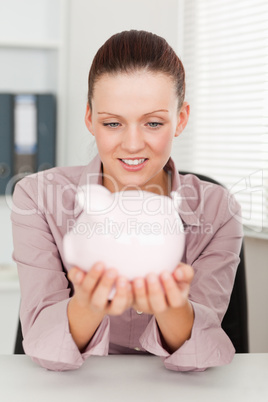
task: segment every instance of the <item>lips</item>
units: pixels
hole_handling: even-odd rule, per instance
[[[148,160],[148,158],[120,158],[119,160],[122,167],[126,170],[130,172],[133,172],[141,170],[147,164]]]
[[[142,158],[138,159],[138,158],[136,159],[121,159],[121,161],[122,161],[129,166],[136,166],[142,164],[146,159],[147,158]]]

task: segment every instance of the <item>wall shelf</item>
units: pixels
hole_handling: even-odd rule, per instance
[[[48,50],[59,50],[61,46],[61,43],[56,41],[45,41],[41,42],[27,41],[0,41],[0,48],[13,49],[19,49],[23,50],[26,49],[30,49],[37,50],[35,49]]]

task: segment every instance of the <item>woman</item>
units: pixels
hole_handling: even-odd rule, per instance
[[[14,259],[17,263],[21,286],[21,318],[25,352],[41,365],[51,370],[65,370],[77,368],[91,355],[101,355],[121,353],[151,353],[162,357],[166,368],[180,371],[199,370],[228,363],[232,360],[234,349],[229,339],[221,328],[221,321],[227,308],[238,262],[242,235],[241,226],[236,218],[240,208],[224,188],[199,181],[194,175],[180,176],[170,156],[173,138],[179,136],[187,124],[190,106],[184,101],[185,86],[183,64],[164,39],[147,32],[131,30],[114,35],[97,52],[89,72],[88,93],[85,121],[87,127],[96,140],[98,154],[87,166],[56,168],[27,177],[16,185],[12,216],[14,240]],[[135,278],[131,283],[124,277],[117,274],[116,267],[105,267],[101,261],[86,273],[74,266],[68,272],[62,249],[62,238],[77,217],[75,198],[78,188],[87,183],[100,183],[112,192],[135,188],[167,195],[176,190],[183,197],[179,212],[184,224],[186,235],[186,247],[182,262],[171,275],[166,266],[159,277],[152,273],[143,278]],[[114,284],[117,290],[112,301],[107,301]]]

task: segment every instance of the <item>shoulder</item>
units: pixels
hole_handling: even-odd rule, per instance
[[[218,183],[214,182],[207,181],[200,178],[194,174],[179,174],[180,178],[180,191],[183,195],[187,196],[187,200],[190,205],[195,209],[199,203],[203,201],[208,200],[210,198],[215,199],[220,199],[229,194],[226,188]]]
[[[59,193],[65,196],[71,196],[76,193],[80,178],[86,166],[76,166],[74,167],[59,167],[53,168],[29,175],[18,181],[15,186],[13,196],[13,206],[22,206],[26,208],[30,206],[34,203],[40,206],[44,204],[44,199],[48,201],[54,199],[57,192],[57,198]]]
[[[99,176],[101,168],[101,162],[98,154],[87,165],[64,167],[56,167],[29,175],[17,182],[14,192],[15,198],[18,191],[29,192],[32,194],[42,191],[51,191],[55,188],[65,191],[69,189],[77,189],[78,186],[88,183],[87,178],[88,175],[95,178]]]
[[[24,189],[27,193],[28,188],[33,190],[38,188],[42,188],[49,185],[53,186],[58,185],[62,186],[70,184],[78,185],[81,175],[85,167],[83,166],[75,166],[73,167],[57,167],[38,172],[38,173],[31,174],[18,181],[15,186],[15,193],[18,188]]]
[[[200,219],[220,224],[222,224],[231,217],[238,214],[240,215],[240,206],[234,197],[227,188],[216,182],[210,182],[202,179],[193,174],[180,174],[180,193],[182,196],[183,202],[186,203],[190,210],[194,212]]]

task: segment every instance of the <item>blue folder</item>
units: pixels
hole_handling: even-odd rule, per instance
[[[14,133],[13,103],[13,96],[10,94],[5,94],[1,93],[0,96],[0,195],[11,194],[12,190],[11,180],[13,176],[13,155]]]
[[[17,95],[0,93],[0,195],[8,194],[12,194],[16,182],[26,175],[33,172],[48,169],[55,166],[56,146],[56,97],[52,94],[21,94]],[[32,144],[30,149],[28,143],[24,146],[23,141],[17,139],[18,128],[18,124],[23,124],[23,118],[19,120],[14,108],[18,106],[18,102],[23,103],[23,98],[25,102],[29,101],[34,102],[36,113],[36,145]],[[24,129],[24,136],[27,141],[27,129],[26,134]],[[33,128],[31,130],[31,138]]]
[[[47,169],[55,166],[56,140],[56,100],[54,94],[41,94],[37,96],[37,119],[38,123],[37,136],[37,169],[38,171]]]

